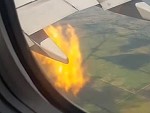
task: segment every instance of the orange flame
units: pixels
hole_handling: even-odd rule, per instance
[[[67,92],[71,91],[74,95],[78,95],[77,94],[86,83],[89,79],[88,77],[84,76],[84,69],[82,65],[82,56],[80,50],[79,44],[79,40],[74,28],[70,25],[67,25],[66,29],[65,30],[60,26],[55,27],[51,26],[46,27],[44,30],[47,35],[57,44],[68,57],[69,58],[69,62],[70,63],[66,64],[50,59],[46,59],[43,57],[45,60],[42,59],[43,63],[47,65],[44,65],[51,70],[52,75],[54,79],[54,85],[59,88],[63,89]],[[38,56],[36,55],[35,55],[36,57]]]

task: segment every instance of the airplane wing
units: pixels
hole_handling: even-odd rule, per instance
[[[150,20],[150,17],[148,16],[150,12],[150,6],[146,3],[141,0],[15,0],[17,10],[19,19],[22,27],[23,31],[29,35],[30,35],[42,29],[47,26],[56,22],[76,12],[93,6],[98,5],[105,10],[108,10],[117,13],[133,17],[143,19]]]
[[[29,4],[23,6],[18,8],[17,9],[18,16],[23,30],[29,35],[30,35],[40,30],[45,27],[54,23],[76,12],[77,11],[85,9],[95,5],[99,4],[97,0],[39,0],[32,2],[30,0]],[[23,1],[25,0],[21,0],[19,1]]]
[[[25,36],[31,50],[38,52],[37,51],[37,50],[41,52],[46,56],[50,56],[49,57],[62,62],[64,63],[68,63],[68,59],[66,55],[61,51],[51,39],[42,32],[43,35],[41,37],[41,33],[42,29],[49,25],[54,23],[71,14],[72,14],[77,11],[82,10],[95,5],[99,4],[97,0],[77,0],[79,1],[73,0],[15,0],[16,7],[18,15],[23,32],[28,35],[25,35]],[[39,47],[41,49],[34,48],[33,45],[35,45]],[[40,34],[36,35],[39,32],[40,30]],[[31,47],[31,43],[32,41],[32,45]],[[33,38],[32,36],[33,34]]]
[[[112,12],[137,18],[146,20],[150,20],[150,6],[146,3],[141,0],[14,0],[15,2],[18,15],[23,32],[29,36],[41,30],[47,26],[56,22],[78,11],[97,5],[105,11],[106,10],[112,11]],[[50,57],[59,61],[67,63],[68,61],[67,57],[65,55],[51,40],[48,36],[43,37],[43,36],[37,40],[35,37],[35,39],[31,39],[33,43],[39,47]],[[29,37],[27,38],[30,39]],[[41,42],[38,41],[40,40]]]

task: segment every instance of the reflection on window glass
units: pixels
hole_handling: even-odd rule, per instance
[[[150,111],[150,69],[150,22],[121,15],[109,12],[104,11],[95,6],[94,7],[78,12],[44,29],[46,33],[62,50],[69,58],[69,64],[64,64],[45,57],[40,55],[41,54],[34,53],[38,61],[46,74],[48,78],[60,92],[75,103],[91,113],[149,113]]]

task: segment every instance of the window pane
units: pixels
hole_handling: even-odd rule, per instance
[[[35,32],[29,25],[28,28],[31,28],[31,32],[27,32],[30,38],[41,46],[37,46],[31,47],[33,53],[42,70],[45,72],[45,76],[56,88],[61,94],[68,98],[73,102],[91,113],[149,113],[150,109],[150,94],[149,96],[150,88],[150,31],[150,22],[145,20],[138,19],[114,13],[110,11],[103,11],[100,7],[94,6],[90,8],[78,11],[69,5],[64,2],[63,3],[68,6],[66,17],[63,19],[61,21],[58,15],[57,22],[54,21],[47,25],[47,20],[42,19],[45,25],[38,27]],[[50,45],[53,45],[53,41],[57,45],[60,50],[56,49],[51,50]],[[56,55],[58,61],[52,56],[51,52],[61,53]],[[49,47],[41,44],[48,45],[46,37],[51,41]],[[64,59],[62,61],[62,55]],[[146,2],[150,3],[148,0]],[[36,26],[38,25],[32,23]],[[42,39],[39,37],[44,37]],[[49,54],[51,57],[50,59]]]

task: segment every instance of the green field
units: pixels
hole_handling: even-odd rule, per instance
[[[86,74],[91,78],[89,83],[81,90],[77,97],[69,96],[73,101],[91,113],[150,113],[150,51],[150,22],[148,22],[115,14],[110,12],[105,12],[101,10],[97,7],[93,7],[74,14],[62,20],[55,24],[56,25],[61,24],[59,25],[66,26],[68,23],[75,27],[77,33],[80,38],[81,51],[84,59],[83,64],[86,68]]]

